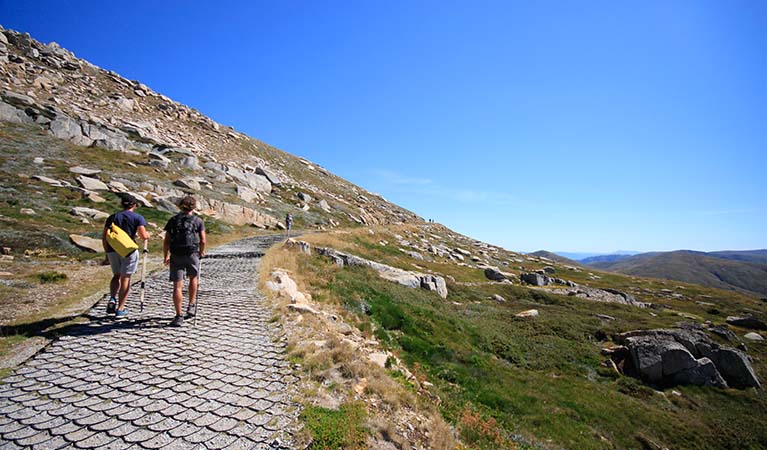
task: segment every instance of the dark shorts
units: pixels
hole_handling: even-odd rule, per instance
[[[170,262],[170,281],[182,281],[185,275],[188,277],[194,277],[199,274],[200,266],[200,259],[199,254],[196,253],[191,255],[171,255]]]

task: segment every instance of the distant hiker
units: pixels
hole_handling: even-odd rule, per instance
[[[170,281],[174,282],[173,299],[176,315],[169,325],[177,328],[183,324],[182,308],[183,298],[183,284],[185,274],[189,279],[189,300],[186,317],[190,318],[195,316],[197,311],[196,299],[200,269],[200,258],[205,255],[206,237],[204,221],[193,213],[198,203],[193,196],[185,196],[179,203],[180,212],[169,220],[164,228],[166,232],[163,245],[164,264],[169,265]]]
[[[144,217],[134,211],[138,205],[137,199],[130,195],[123,195],[121,201],[123,210],[108,217],[106,221],[102,236],[102,244],[107,255],[113,274],[110,285],[110,298],[107,304],[107,314],[115,314],[115,318],[125,318],[128,314],[126,303],[130,288],[131,275],[137,271],[139,259],[138,245],[135,243],[136,235],[145,241],[150,238],[146,228],[147,223]],[[114,246],[120,246],[120,252],[126,255],[121,255],[109,242],[116,231],[123,241],[111,241]],[[126,253],[126,245],[129,253]]]
[[[285,222],[286,226],[286,237],[289,238],[290,236],[290,231],[292,227],[292,223],[293,219],[291,214],[286,214]]]

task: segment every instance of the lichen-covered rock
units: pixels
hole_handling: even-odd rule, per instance
[[[740,350],[721,346],[709,339],[703,331],[692,329],[658,329],[630,331],[617,336],[616,341],[628,349],[628,357],[615,363],[624,368],[624,373],[641,379],[649,383],[660,386],[672,386],[678,384],[691,384],[707,386],[747,388],[760,386],[747,355]]]

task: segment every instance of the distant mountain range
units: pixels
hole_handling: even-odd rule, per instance
[[[641,252],[635,251],[619,250],[608,254],[604,253],[582,252],[554,252],[554,254],[576,261],[581,261],[587,258],[595,257],[600,256],[610,256],[617,255],[615,256],[632,255],[638,254]]]
[[[767,248],[762,250],[702,252],[686,250],[644,253],[633,255],[604,255],[590,257],[577,261],[581,264],[596,268],[630,275],[668,279],[698,284],[703,286],[734,290],[758,296],[767,296]]]

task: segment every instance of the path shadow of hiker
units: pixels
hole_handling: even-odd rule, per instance
[[[11,336],[21,336],[30,337],[39,336],[51,340],[66,335],[73,336],[92,335],[112,332],[118,330],[165,328],[169,319],[165,317],[144,317],[136,319],[129,319],[116,320],[112,317],[96,316],[89,314],[82,314],[58,318],[51,318],[29,323],[5,326],[0,327],[0,336],[6,337]],[[72,322],[78,319],[88,319],[87,323],[77,322]]]

